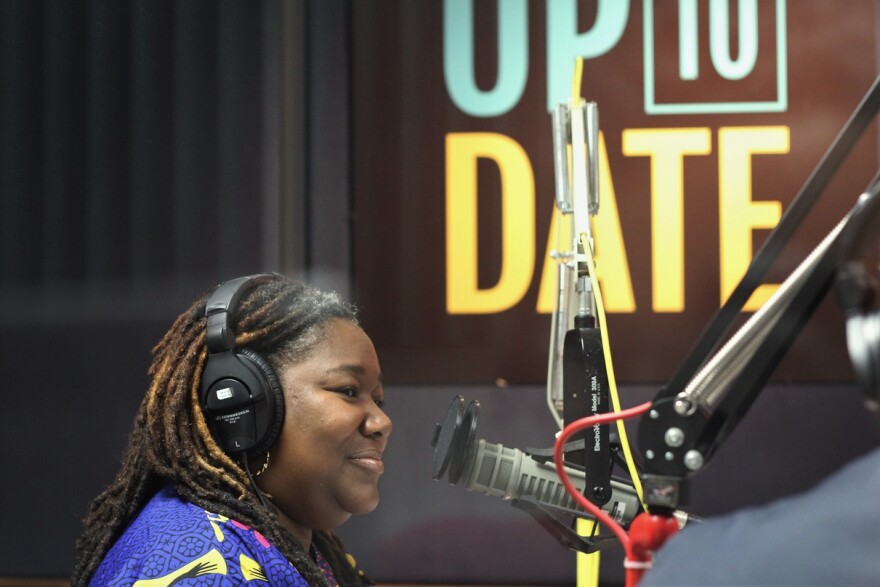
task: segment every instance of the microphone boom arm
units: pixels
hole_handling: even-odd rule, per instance
[[[829,289],[836,270],[840,232],[847,221],[843,219],[785,281],[770,300],[756,313],[700,371],[685,390],[673,397],[665,397],[655,400],[647,417],[639,425],[639,445],[644,449],[645,469],[651,472],[643,475],[643,482],[658,477],[683,478],[701,470],[750,408],[777,365]],[[646,491],[646,502],[651,505],[650,492]],[[655,505],[668,505],[665,498]]]
[[[690,475],[701,470],[742,419],[832,284],[841,260],[842,235],[853,216],[851,211],[782,285],[773,297],[711,358],[722,337],[836,171],[880,108],[880,80],[878,76],[782,218],[753,259],[737,287],[709,324],[668,385],[655,396],[652,408],[639,424],[638,437],[645,470],[642,479],[646,506],[652,511],[663,512],[678,506],[682,492],[681,483]],[[865,200],[876,198],[880,185],[875,177],[854,209],[858,210]]]

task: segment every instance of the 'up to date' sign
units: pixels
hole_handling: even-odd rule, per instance
[[[452,0],[413,3],[403,0],[384,0],[355,10],[356,52],[371,57],[355,60],[355,108],[370,117],[356,118],[354,192],[360,215],[355,236],[359,299],[382,319],[372,333],[393,367],[410,381],[448,381],[448,370],[434,368],[434,356],[463,366],[455,381],[515,380],[538,381],[545,376],[548,316],[557,302],[557,264],[548,253],[562,247],[557,239],[550,111],[576,94],[599,105],[599,209],[594,225],[597,268],[620,369],[630,381],[662,381],[738,283],[757,249],[777,222],[875,77],[875,3],[871,0],[832,3],[822,0]],[[874,171],[876,146],[866,141],[820,203],[824,211],[809,218],[744,310],[755,311],[855,201]],[[809,380],[848,377],[843,366],[835,371],[800,359],[792,349],[793,376]],[[839,316],[822,308],[803,336],[827,339],[839,330]],[[373,282],[397,283],[404,274],[407,287],[372,293]],[[581,88],[571,88],[576,58],[584,58]],[[412,218],[437,219],[416,230]],[[647,341],[665,341],[645,352]]]
[[[655,35],[655,0],[643,0],[643,61],[644,109],[647,114],[728,113],[743,112],[781,112],[787,108],[787,84],[785,0],[773,0],[775,9],[769,22],[760,22],[757,0],[738,0],[735,23],[730,17],[730,0],[677,0],[677,43],[669,43],[669,38]],[[473,0],[445,0],[444,5],[444,76],[449,95],[459,109],[474,117],[494,117],[503,115],[518,103],[529,75],[528,11],[527,0],[507,0],[498,3],[498,77],[492,90],[478,89],[472,66],[475,62],[473,31]],[[594,58],[613,50],[622,36],[630,17],[630,0],[599,0],[594,25],[586,32],[577,31],[577,2],[570,0],[546,0],[547,76],[547,108],[566,100],[570,93],[571,65],[575,57]],[[668,82],[697,80],[707,73],[700,61],[707,62],[715,74],[728,81],[744,80],[755,72],[760,60],[761,66],[775,69],[775,87],[764,85],[765,95],[742,100],[735,97],[738,92],[733,85],[721,90],[729,96],[708,94],[703,101],[688,99],[665,101],[658,87]],[[672,1],[661,2],[667,15]],[[701,56],[701,47],[707,48],[708,56]],[[692,98],[694,85],[689,83],[688,91]],[[701,43],[701,31],[705,31],[707,39]],[[663,79],[677,75],[677,79]]]
[[[740,0],[734,25],[728,0],[665,2],[662,18],[677,19],[677,36],[655,37],[654,1],[644,0],[642,16],[644,108],[645,114],[784,112],[787,103],[785,35],[785,2],[778,0],[761,23],[757,0]],[[533,281],[536,254],[534,201],[536,189],[529,156],[519,143],[498,133],[451,132],[446,135],[447,309],[450,313],[490,313],[502,311],[519,302]],[[714,156],[718,172],[720,255],[720,303],[730,294],[751,260],[753,230],[774,228],[781,215],[780,201],[752,201],[751,160],[756,155],[787,155],[790,147],[790,127],[777,125],[722,126],[714,139],[712,128],[697,126],[658,128],[627,128],[622,131],[624,156],[651,158],[653,220],[651,229],[652,312],[683,312],[685,305],[683,205],[685,195],[684,158]],[[529,14],[526,0],[497,2],[497,74],[492,88],[479,88],[474,69],[477,62],[473,0],[445,0],[444,5],[443,51],[444,79],[448,95],[457,108],[471,116],[485,118],[503,117],[519,104],[529,77]],[[578,31],[578,2],[563,0],[546,1],[546,108],[567,100],[571,92],[572,63],[579,57],[594,59],[614,51],[630,22],[630,1],[599,0],[593,25],[583,33]],[[608,293],[608,311],[630,313],[636,310],[626,245],[619,219],[613,177],[602,133],[599,159],[604,206],[597,233],[600,276]],[[494,160],[502,176],[502,252],[500,280],[492,288],[478,287],[479,237],[477,160]],[[542,314],[551,311],[555,285],[554,262],[544,260],[536,309]],[[736,97],[744,92],[737,86],[755,75],[775,80],[775,87],[762,82],[749,100],[721,99],[720,91]],[[763,285],[746,308],[754,311],[776,288]],[[700,79],[711,79],[701,91]]]

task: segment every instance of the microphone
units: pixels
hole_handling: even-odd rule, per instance
[[[475,440],[476,426],[480,407],[479,402],[473,401],[464,409],[465,399],[459,395],[454,398],[442,424],[437,423],[432,444],[434,451],[432,476],[436,481],[448,474],[450,484],[462,484],[466,489],[508,500],[522,500],[535,502],[545,507],[580,517],[591,517],[566,491],[552,463],[538,461],[521,450],[487,442],[483,439]],[[611,497],[601,508],[623,526],[627,527],[641,510],[641,505],[635,490],[631,485],[611,479]],[[565,468],[572,482],[582,495],[586,485],[585,472],[569,467]],[[674,514],[681,528],[688,522],[688,514],[677,510]]]
[[[475,450],[463,467],[461,483],[466,489],[509,500],[531,499],[544,506],[582,517],[586,515],[585,511],[564,488],[552,463],[544,463],[537,461],[519,449],[505,447],[500,444],[493,444],[481,439],[476,442]],[[640,510],[640,504],[635,490],[621,482],[611,479],[611,499],[601,508],[623,526],[627,527]],[[570,467],[565,467],[573,484],[582,495],[586,487],[585,473]]]
[[[509,500],[530,500],[547,507],[583,517],[586,512],[565,490],[552,464],[539,462],[521,450],[474,439],[480,404],[473,400],[465,410],[463,396],[455,396],[442,425],[437,424],[433,441],[434,453],[432,476],[438,481],[448,472],[450,484],[463,484],[466,489]],[[641,508],[635,489],[615,480],[611,480],[612,495],[603,508],[609,515],[624,526],[628,525]],[[586,485],[585,472],[565,467],[573,483],[582,493]]]

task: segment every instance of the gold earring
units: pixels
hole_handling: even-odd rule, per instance
[[[259,471],[255,472],[254,476],[258,476],[262,474],[267,468],[269,464],[270,454],[267,450],[266,457],[266,459]]]

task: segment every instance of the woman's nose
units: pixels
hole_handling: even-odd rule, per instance
[[[390,434],[393,427],[392,421],[382,408],[371,401],[369,409],[363,424],[364,430],[364,434],[368,436],[373,436],[386,437]]]

